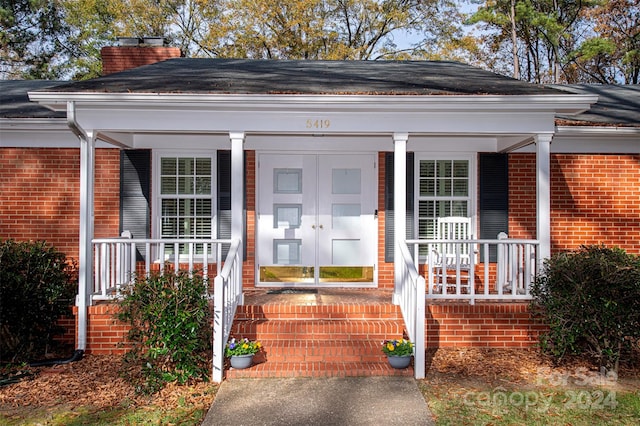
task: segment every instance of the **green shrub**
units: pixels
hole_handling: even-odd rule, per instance
[[[77,269],[74,264],[68,262],[65,255],[43,241],[35,242],[17,242],[13,240],[0,241],[0,362],[25,362],[43,357],[53,349],[55,336],[63,333],[64,329],[58,325],[58,320],[61,316],[70,314],[77,288]]]
[[[117,318],[130,325],[129,340],[133,345],[132,350],[125,355],[125,373],[128,379],[134,382],[139,393],[149,394],[160,390],[166,383],[176,381],[183,384],[195,379],[207,380],[210,369],[208,362],[212,349],[211,317],[206,296],[206,285],[201,276],[180,271],[176,274],[169,272],[139,278],[131,285],[124,289]]]
[[[597,246],[582,246],[578,251],[556,254],[545,262],[544,269],[535,282],[532,289],[534,311],[541,313],[550,330],[541,336],[541,344],[544,350],[551,354],[559,361],[568,353],[586,353],[596,358],[603,367],[617,371],[622,352],[640,338],[640,258],[629,254],[618,248],[609,248]]]

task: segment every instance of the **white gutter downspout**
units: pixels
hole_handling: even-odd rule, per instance
[[[87,339],[88,307],[91,303],[91,292],[93,276],[93,267],[92,244],[94,222],[93,218],[94,206],[94,177],[95,137],[93,131],[87,132],[78,124],[76,117],[75,103],[70,100],[67,104],[67,123],[71,131],[80,139],[80,217],[79,240],[79,275],[78,294],[76,300],[76,305],[78,310],[77,333],[77,350],[86,350]]]

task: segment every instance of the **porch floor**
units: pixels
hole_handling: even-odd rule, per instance
[[[392,290],[368,289],[319,288],[308,294],[302,289],[289,289],[245,289],[245,304],[238,307],[231,333],[236,338],[245,337],[262,342],[264,350],[255,356],[253,367],[241,370],[226,368],[226,378],[253,377],[347,377],[370,376],[413,376],[413,367],[402,369],[392,369],[381,350],[382,340],[387,339],[401,338],[405,330],[399,307],[392,304]]]
[[[311,306],[320,305],[343,304],[363,304],[367,305],[386,304],[391,304],[393,292],[392,290],[357,288],[352,289],[338,288],[316,288],[312,289],[298,288],[253,288],[244,290],[245,300],[245,305],[289,304],[292,305],[306,305]],[[312,291],[315,293],[307,293],[307,291]]]

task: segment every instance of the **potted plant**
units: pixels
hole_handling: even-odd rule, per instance
[[[395,339],[383,341],[382,350],[387,356],[388,361],[393,368],[405,368],[409,366],[414,346],[410,341],[403,338],[404,339]]]
[[[230,358],[231,367],[239,369],[247,368],[251,366],[253,361],[253,357],[262,347],[261,343],[257,341],[250,341],[249,339],[245,338],[238,340],[232,338],[227,344],[225,348],[225,356]]]

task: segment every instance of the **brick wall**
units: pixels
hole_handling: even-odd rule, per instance
[[[51,244],[71,258],[78,259],[79,241],[79,181],[80,167],[79,148],[1,148],[0,153],[0,198],[2,202],[0,206],[0,238],[24,241],[33,240],[44,240]],[[96,237],[118,236],[119,227],[119,151],[115,149],[96,149],[95,232]]]
[[[631,253],[640,255],[640,155],[595,154],[552,154],[551,160],[551,252],[576,249],[583,244],[604,244],[608,246],[618,246]],[[509,177],[510,181],[509,202],[509,236],[515,238],[535,238],[536,219],[535,180],[535,154],[512,154],[509,158]]]
[[[256,202],[256,158],[255,151],[247,151],[246,156],[246,167],[245,174],[246,208],[247,212],[246,221],[246,229],[247,241],[245,241],[246,247],[246,258],[243,264],[243,287],[248,288],[255,288],[255,265],[256,241],[255,237],[256,233],[256,210],[255,206]]]
[[[130,327],[116,319],[117,306],[109,303],[103,303],[88,307],[87,342],[86,352],[93,354],[123,354],[131,347],[126,338]],[[77,308],[74,308],[74,314],[77,314]]]
[[[178,57],[182,57],[180,49],[176,47],[156,46],[137,46],[133,47],[121,46],[108,46],[101,49],[102,64],[102,74],[105,75],[122,71]]]
[[[385,262],[385,225],[386,221],[385,196],[385,182],[386,170],[385,153],[381,152],[378,156],[378,244],[379,248],[378,253],[378,287],[382,289],[394,289],[394,264]]]
[[[467,303],[428,303],[426,308],[426,326],[427,348],[450,347],[481,347],[504,348],[525,348],[537,346],[539,334],[547,329],[544,325],[535,321],[531,316],[528,303],[492,303],[478,302],[474,306]]]

